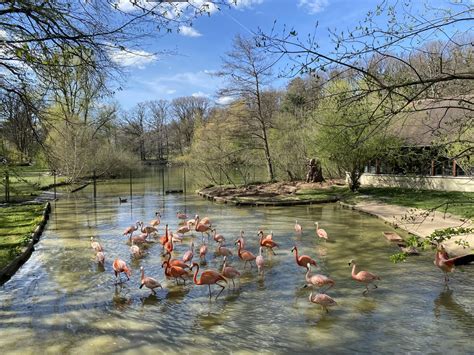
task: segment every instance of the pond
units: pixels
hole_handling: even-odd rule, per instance
[[[450,291],[444,287],[443,275],[433,264],[433,253],[429,252],[400,264],[392,264],[388,257],[396,251],[383,239],[382,232],[391,229],[375,218],[331,204],[280,208],[243,208],[212,203],[195,195],[189,186],[186,194],[163,194],[163,175],[167,180],[164,188],[182,188],[182,171],[174,169],[164,175],[157,169],[133,178],[132,199],[128,179],[98,183],[96,200],[92,199],[92,186],[54,202],[50,221],[32,256],[10,281],[0,287],[0,349],[22,353],[55,352],[85,353],[90,352],[213,352],[217,353],[262,351],[269,352],[405,352],[468,353],[474,351],[474,304],[473,267],[460,268],[451,276]],[[176,211],[209,216],[231,248],[241,229],[246,232],[246,248],[257,254],[257,230],[273,231],[275,241],[281,245],[274,256],[265,254],[265,277],[258,276],[255,268],[243,271],[243,263],[235,255],[230,262],[242,272],[238,290],[226,289],[217,300],[209,300],[207,286],[195,286],[190,282],[178,286],[163,276],[161,244],[150,244],[143,259],[133,261],[122,230],[137,220],[151,221],[156,210],[162,210],[161,235],[166,222],[175,231],[178,225]],[[337,284],[327,292],[339,303],[327,313],[308,301],[310,289],[301,287],[305,284],[305,269],[297,266],[291,249],[296,243],[301,253],[313,256],[319,264],[317,272],[330,276]],[[380,275],[379,288],[364,296],[362,286],[351,279],[350,259],[355,259],[361,268]],[[131,281],[116,286],[111,264],[116,256],[125,260],[132,268]],[[153,296],[147,288],[140,289],[140,265],[145,268],[146,274],[161,281],[164,287]],[[104,246],[106,257],[105,268],[98,267],[89,242],[92,235]],[[211,240],[205,268],[221,269],[222,258],[213,256],[216,246]],[[314,231],[315,220],[329,233],[330,241],[317,240]],[[176,244],[174,257],[180,257],[189,247],[192,236],[187,236],[182,245]],[[294,233],[295,218],[304,228],[301,236]],[[195,256],[201,243],[200,234],[195,234]],[[119,203],[118,196],[128,198],[128,203]]]

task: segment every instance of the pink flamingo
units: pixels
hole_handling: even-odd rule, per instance
[[[122,260],[118,258],[116,258],[113,263],[113,269],[115,274],[116,280],[118,276],[121,276],[121,273],[125,273],[128,281],[131,275],[131,271],[128,267],[126,263]]]
[[[137,230],[139,226],[140,222],[141,221],[137,221],[135,225],[132,225],[128,227],[124,230],[123,235],[126,236],[130,234],[134,234],[132,233]]]
[[[224,256],[223,262],[224,261],[221,273],[225,278],[230,279],[231,279],[233,283],[233,287],[235,290],[235,284],[234,280],[236,277],[240,277],[241,274],[240,273],[237,269],[231,266],[227,266],[227,256]]]
[[[349,261],[349,266],[353,265],[352,269],[351,276],[354,280],[362,283],[366,285],[366,289],[363,293],[364,295],[369,292],[369,290],[368,285],[372,283],[373,283],[375,289],[378,286],[374,283],[376,280],[380,280],[382,279],[378,276],[372,273],[365,271],[360,271],[357,273],[355,272],[356,266],[354,259]]]
[[[295,252],[295,256],[296,262],[299,266],[304,267],[306,268],[308,263],[312,265],[317,266],[317,265],[316,261],[307,255],[303,255],[299,256],[297,247],[295,246],[294,246],[291,251],[294,252]]]
[[[131,241],[132,244],[130,248],[130,251],[133,256],[133,257],[138,258],[142,256],[142,253],[140,249],[137,245],[134,244],[134,240]]]
[[[240,235],[239,237],[235,242],[236,245],[239,240],[241,244],[241,246],[242,250],[243,249],[245,248],[244,231],[242,230],[240,231]]]
[[[98,252],[97,252],[96,256],[96,260],[98,263],[99,264],[103,266],[105,262],[105,256],[104,252],[100,251]]]
[[[142,233],[142,234],[138,236],[134,236],[130,235],[129,240],[129,241],[132,245],[135,244],[143,244],[147,242],[147,240],[146,240],[148,235],[144,233]]]
[[[439,245],[436,252],[435,257],[434,264],[443,271],[443,272],[445,276],[445,280],[446,286],[449,281],[448,273],[453,272],[455,268],[457,260],[461,258],[465,258],[465,256],[456,257],[450,258],[449,257],[443,245]]]
[[[279,245],[273,241],[273,232],[269,235],[267,237],[263,238],[263,231],[259,231],[260,240],[259,242],[260,246],[267,248],[267,252],[268,250],[270,251],[274,254],[272,255],[276,255],[273,249],[273,248],[278,247],[279,247]]]
[[[208,285],[209,289],[209,298],[211,298],[211,285],[214,284],[220,286],[221,288],[220,292],[216,295],[216,300],[225,288],[226,287],[217,282],[222,281],[227,284],[227,280],[220,274],[216,271],[212,270],[203,271],[198,281],[197,279],[197,275],[199,271],[199,266],[197,263],[193,263],[192,268],[196,267],[196,271],[195,271],[193,280],[196,285]]]
[[[176,282],[177,286],[179,284],[178,282],[178,278],[180,278],[184,281],[184,286],[186,281],[184,277],[189,275],[187,271],[185,269],[178,266],[171,266],[167,260],[162,263],[162,268],[166,265],[165,271],[165,275],[168,277],[174,278]]]
[[[220,242],[218,245],[217,252],[220,255],[225,257],[227,256],[231,256],[233,255],[232,251],[228,248],[223,246],[222,244],[224,243]]]
[[[302,232],[302,228],[300,224],[299,225],[296,219],[294,228],[296,233],[301,234]]]
[[[199,220],[199,215],[198,217],[197,213],[193,219],[190,219],[185,223],[190,225],[192,226],[195,226],[197,223],[198,218]]]
[[[165,258],[167,255],[168,259],[167,260],[170,266],[177,266],[183,268],[183,269],[190,268],[190,265],[186,264],[184,261],[177,259],[173,259],[171,258],[171,254],[167,252],[165,255]]]
[[[315,294],[314,297],[312,291],[309,297],[309,301],[313,303],[318,304],[321,306],[324,311],[325,309],[327,313],[329,312],[327,307],[329,307],[337,305],[336,301],[326,294]]]
[[[204,239],[204,238],[203,234],[206,233],[209,241],[210,234],[209,236],[209,234],[210,226],[206,224],[201,223],[199,217],[199,215],[196,220],[196,222],[195,231],[200,232],[201,232],[202,238],[203,241]]]
[[[204,245],[201,245],[199,252],[200,259],[205,261],[206,255],[208,251],[208,246],[206,244],[202,244]]]
[[[146,233],[148,235],[153,233],[157,233],[158,231],[155,227],[149,226],[144,226],[144,223],[142,222],[140,222],[141,227],[141,231],[142,233]]]
[[[176,215],[177,218],[181,220],[184,220],[188,218],[189,217],[185,214],[183,212],[182,214],[179,210]]]
[[[241,260],[245,261],[244,266],[244,270],[247,263],[250,263],[250,267],[252,268],[252,263],[250,262],[256,259],[256,256],[252,253],[250,251],[244,250],[242,248],[242,244],[241,240],[237,240],[236,244],[238,244],[239,245],[238,250],[238,255]]]
[[[213,232],[213,237],[214,241],[218,243],[220,242],[224,242],[225,240],[224,236],[221,234],[217,234],[215,227],[214,229],[211,229],[212,234]]]
[[[329,286],[328,288],[323,291],[325,292],[330,288],[334,286],[335,282],[331,279],[326,276],[318,274],[311,274],[311,264],[307,263],[307,272],[305,276],[305,277],[307,284],[303,287],[316,286],[320,288],[324,286]]]
[[[91,237],[91,246],[93,250],[94,248],[94,251],[98,252],[102,252],[103,250],[103,248],[99,242],[94,241],[94,237]]]
[[[259,254],[255,259],[258,271],[258,273],[264,275],[264,259],[262,255],[262,247],[260,247],[259,250]]]
[[[193,253],[194,247],[194,243],[192,242],[191,241],[191,245],[189,250],[185,252],[182,258],[183,261],[186,262],[191,262],[193,258],[194,254]]]
[[[141,289],[144,286],[150,289],[153,294],[156,294],[155,288],[162,288],[161,283],[156,280],[155,279],[150,277],[146,277],[144,274],[144,270],[143,266],[140,267],[141,273],[141,284],[139,288]]]
[[[161,221],[161,216],[160,212],[155,212],[155,216],[157,217],[150,222],[150,226],[153,227],[159,226],[159,225]]]
[[[326,231],[324,229],[320,229],[319,226],[319,222],[315,222],[316,228],[316,235],[320,238],[327,240],[328,240],[328,236]]]
[[[176,232],[179,234],[183,234],[183,235],[191,231],[192,229],[191,230],[191,225],[188,220],[188,223],[187,221],[186,225],[182,226],[179,228],[178,228]]]

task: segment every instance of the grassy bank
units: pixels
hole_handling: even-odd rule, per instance
[[[28,205],[22,205],[7,207],[0,207],[0,269],[4,267],[9,263],[17,256],[21,253],[22,249],[31,239],[31,234],[42,219],[44,205],[40,204],[30,204]]]
[[[367,188],[362,188],[356,193],[351,193],[347,192],[344,196],[344,201],[348,203],[354,204],[358,202],[370,200],[383,202],[384,203],[422,209],[428,210],[436,208],[439,211],[470,219],[474,218],[474,193],[470,192],[440,191],[393,188]]]

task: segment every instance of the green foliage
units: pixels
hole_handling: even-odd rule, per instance
[[[449,227],[451,228],[447,228],[434,231],[432,234],[425,239],[424,243],[426,247],[431,246],[435,247],[450,239],[455,236],[472,233],[474,232],[474,228],[459,227],[455,228]],[[465,241],[456,241],[456,244],[466,247],[469,247],[469,244]]]
[[[390,261],[396,264],[397,263],[406,261],[408,254],[404,252],[400,252],[395,254],[394,254],[390,256]]]

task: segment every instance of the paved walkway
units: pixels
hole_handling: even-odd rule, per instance
[[[435,212],[428,215],[426,211],[418,209],[386,204],[378,202],[371,202],[361,202],[355,205],[342,204],[353,209],[373,215],[416,236],[423,238],[428,236],[436,230],[451,227],[474,227],[473,221],[462,221],[459,217],[439,212]],[[449,254],[453,256],[469,254],[474,251],[474,234],[457,236],[442,244],[444,244]],[[454,242],[458,240],[466,240],[469,244],[469,248],[464,248]]]

